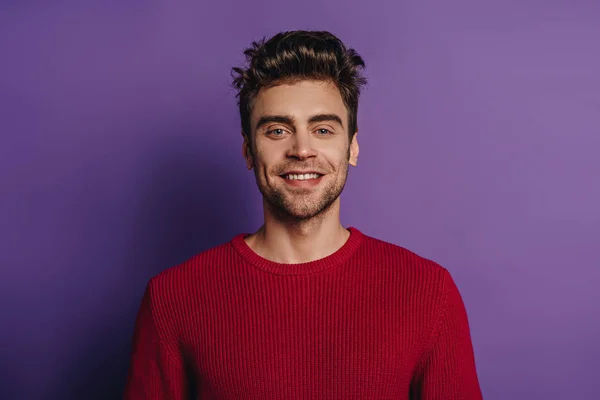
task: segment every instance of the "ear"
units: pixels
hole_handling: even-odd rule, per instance
[[[244,139],[243,141],[242,148],[242,153],[245,160],[246,166],[248,170],[251,170],[253,166],[252,152],[251,148],[251,144],[250,140],[246,134],[242,131],[242,135]]]
[[[349,164],[356,167],[357,166],[359,151],[359,146],[357,137],[358,133],[358,131],[356,131],[353,136],[350,145],[350,155]]]

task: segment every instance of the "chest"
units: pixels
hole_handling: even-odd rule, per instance
[[[199,386],[198,390],[206,394],[205,398],[232,399],[294,399],[298,398],[325,399],[389,398],[400,399],[407,395],[412,373],[420,355],[421,331],[410,322],[410,305],[395,298],[366,290],[356,293],[337,290],[329,292],[325,286],[320,289],[311,288],[238,293],[202,301],[196,315],[199,335],[185,339],[186,352],[193,364],[191,369]]]

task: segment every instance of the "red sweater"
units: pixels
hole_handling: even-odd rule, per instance
[[[125,400],[236,399],[260,400],[267,399],[374,399],[481,400],[482,396],[478,382],[466,311],[457,287],[446,269],[405,249],[365,235],[355,228],[349,228],[351,235],[341,249],[326,258],[302,264],[279,264],[260,257],[249,248],[240,234],[227,243],[199,254],[181,265],[166,270],[150,280],[142,301],[134,332],[132,355],[125,395]]]

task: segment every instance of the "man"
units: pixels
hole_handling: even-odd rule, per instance
[[[239,234],[227,243],[201,253],[181,265],[170,268],[150,280],[137,319],[125,399],[383,399],[472,400],[481,398],[466,312],[458,290],[446,269],[401,247],[372,238],[353,227],[346,229],[340,223],[340,196],[346,181],[349,165],[356,166],[359,152],[357,137],[357,111],[360,88],[366,81],[360,73],[365,64],[360,56],[328,32],[293,31],[279,34],[267,41],[256,42],[245,53],[249,61],[247,68],[235,68],[243,138],[243,155],[263,197],[264,223],[254,234]]]

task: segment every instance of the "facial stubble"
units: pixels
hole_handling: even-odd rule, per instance
[[[325,187],[322,194],[317,198],[308,199],[314,196],[314,190],[306,190],[304,194],[302,190],[286,194],[284,189],[279,189],[262,183],[259,174],[259,168],[254,157],[253,165],[254,173],[258,188],[266,202],[277,216],[279,218],[300,222],[316,218],[320,216],[325,215],[342,193],[346,183],[348,174],[350,155],[350,144],[348,147],[345,161],[339,165],[338,169],[331,172],[336,173],[338,178]],[[268,175],[267,170],[264,175]]]

